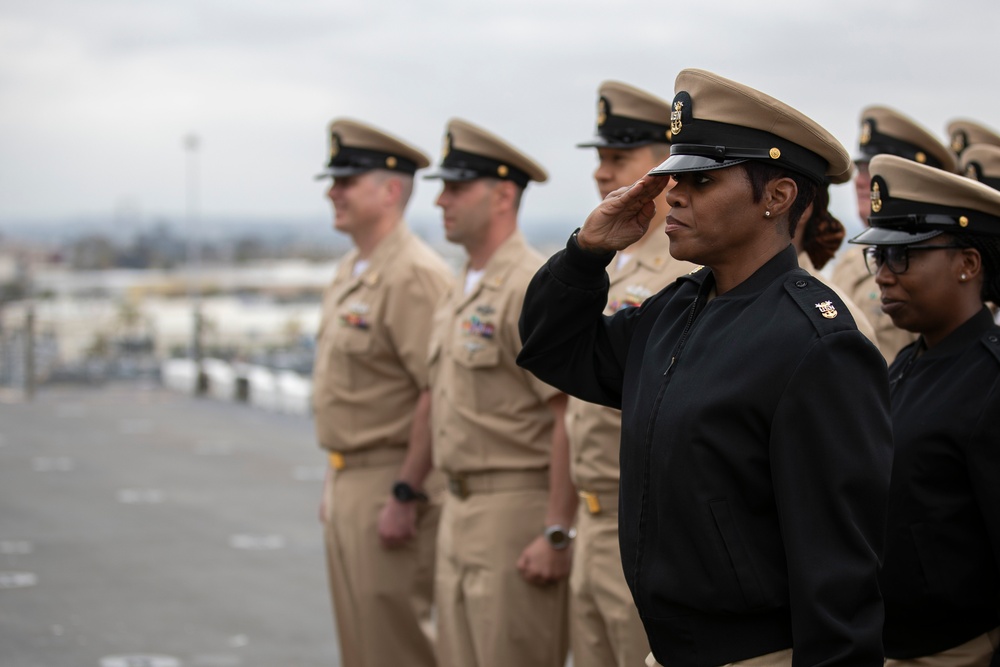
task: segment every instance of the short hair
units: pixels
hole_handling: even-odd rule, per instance
[[[512,183],[515,189],[513,204],[514,211],[517,212],[519,209],[525,188],[520,186],[516,183],[508,179],[502,179],[491,176],[482,176],[481,179],[488,182],[493,189],[499,184],[505,181]]]
[[[798,189],[798,193],[789,210],[789,236],[793,237],[800,218],[805,209],[815,200],[817,185],[812,179],[782,167],[751,160],[739,164],[746,175],[751,188],[754,203],[758,203],[762,200],[767,183],[779,178],[789,178],[794,181]]]
[[[402,172],[383,169],[377,169],[369,173],[376,174],[380,184],[392,178],[397,179],[400,183],[400,191],[399,208],[401,211],[405,209],[412,195],[414,188],[414,180],[413,176]]]

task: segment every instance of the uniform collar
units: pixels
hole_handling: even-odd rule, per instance
[[[961,352],[997,326],[989,310],[985,306],[979,312],[957,328],[935,347],[923,353],[922,358],[933,358],[950,356]],[[924,345],[921,337],[920,345]]]
[[[353,279],[352,283],[373,287],[378,284],[386,267],[390,262],[395,261],[401,248],[410,234],[404,222],[400,221],[389,234],[378,243],[368,260],[369,265],[361,274]],[[358,249],[353,249],[344,259],[342,263],[342,275],[350,277],[352,268],[358,257]]]
[[[776,280],[792,270],[799,269],[796,252],[790,243],[785,249],[779,252],[759,268],[749,277],[741,283],[718,298],[727,298],[760,293]],[[704,285],[712,274],[705,266],[680,279],[685,280],[691,280],[700,285]],[[714,275],[711,281],[714,285]]]
[[[527,249],[527,245],[519,229],[515,230],[497,249],[485,264],[483,276],[473,294],[477,293],[483,288],[496,290],[501,288],[517,260]]]

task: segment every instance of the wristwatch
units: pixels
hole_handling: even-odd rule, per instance
[[[575,527],[568,529],[561,525],[556,524],[545,527],[544,536],[552,548],[558,550],[563,550],[567,548],[576,535]]]
[[[417,501],[428,502],[428,497],[425,493],[418,491],[405,481],[396,481],[392,487],[392,496],[401,503],[408,503]]]

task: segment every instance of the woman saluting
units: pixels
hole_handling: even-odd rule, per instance
[[[583,399],[622,409],[622,424],[619,540],[624,571],[657,662],[673,667],[739,665],[882,665],[882,602],[877,583],[891,456],[887,369],[877,349],[861,334],[837,293],[798,267],[790,234],[819,186],[842,177],[852,166],[847,152],[826,130],[790,106],[741,84],[701,70],[683,70],[677,77],[671,115],[671,158],[630,188],[611,193],[533,280],[522,309],[520,363],[545,381]],[[672,180],[666,229],[673,257],[705,265],[634,308],[604,318],[608,281],[605,268],[618,251],[642,236],[654,214],[653,198]]]

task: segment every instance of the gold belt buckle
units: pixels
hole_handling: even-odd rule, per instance
[[[450,492],[457,497],[464,500],[470,494],[466,476],[463,474],[449,474],[448,479],[448,487]]]
[[[339,452],[331,452],[328,457],[330,466],[337,471],[343,470],[345,466],[345,462],[343,454]]]
[[[585,491],[579,491],[579,497],[584,501],[589,513],[593,515],[600,513],[602,509],[597,495],[593,493]]]

